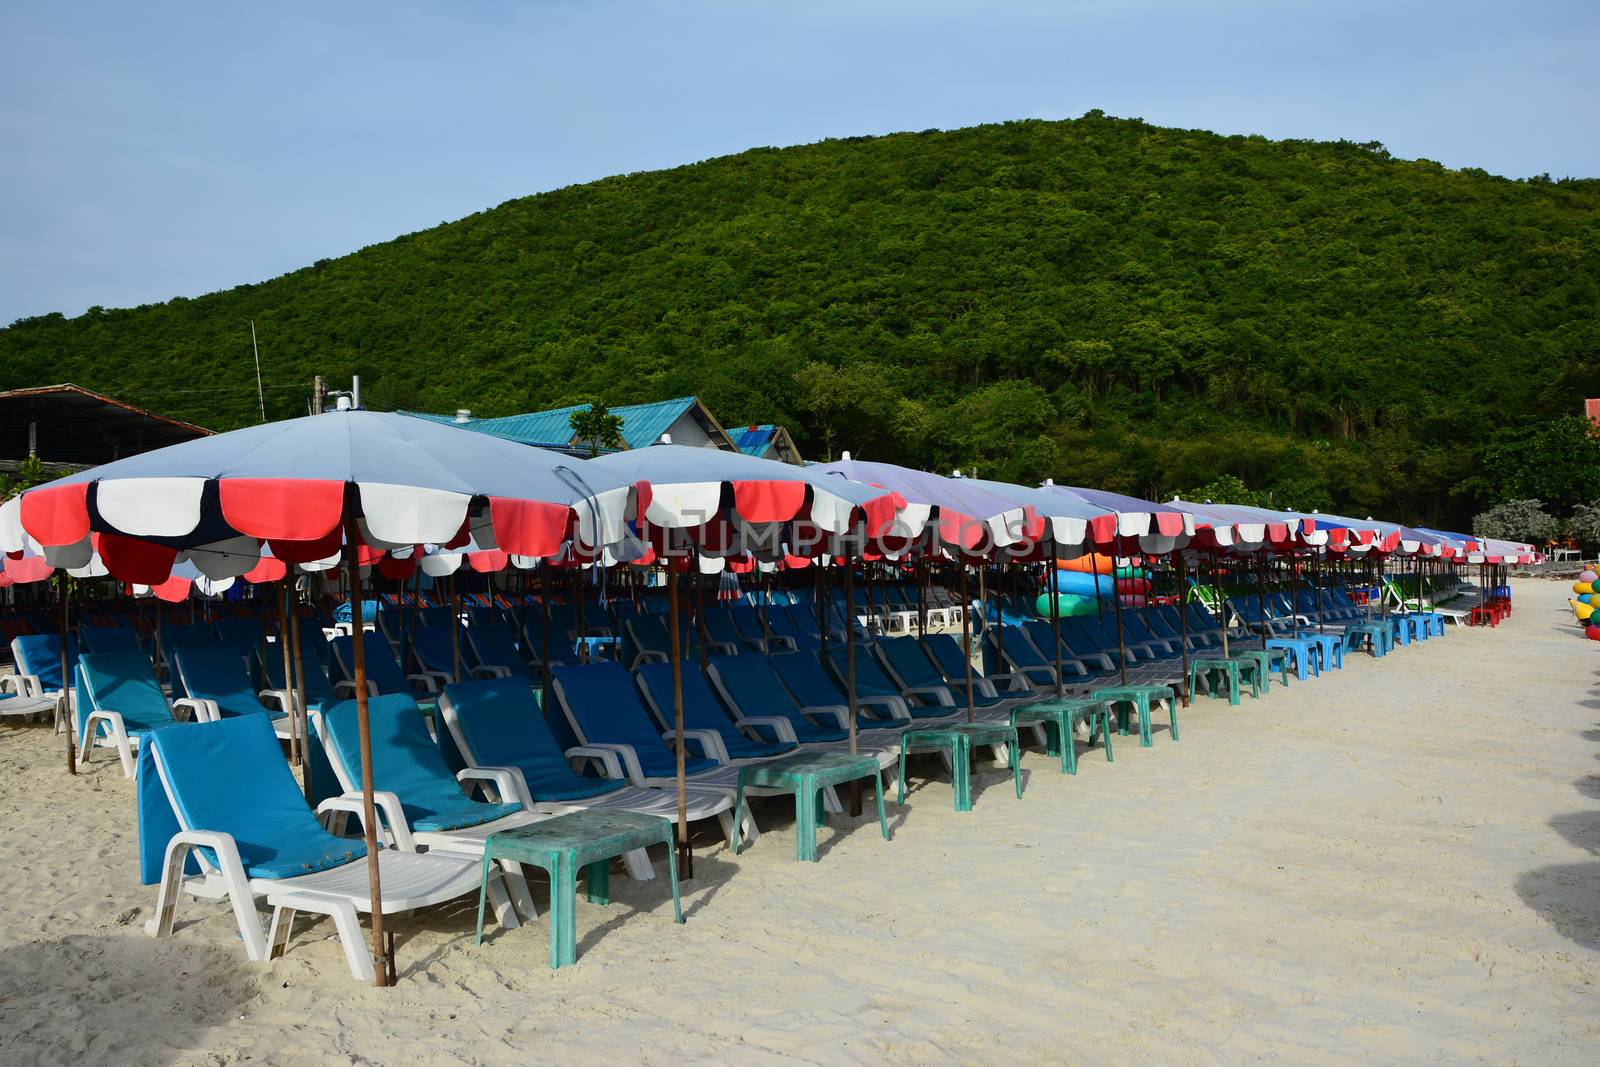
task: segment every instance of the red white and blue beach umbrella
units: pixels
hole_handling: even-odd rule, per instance
[[[397,414],[341,411],[232,431],[120,460],[33,488],[0,506],[0,551],[15,554],[34,542],[54,565],[78,566],[97,550],[113,576],[153,586],[166,580],[182,552],[212,579],[244,575],[259,563],[263,542],[281,562],[306,563],[338,557],[346,518],[354,519],[363,544],[385,550],[424,544],[475,543],[528,557],[554,556],[571,539],[599,546],[621,537],[632,486],[560,454]]]
[[[1040,487],[1045,492],[1077,499],[1100,509],[1103,514],[1090,521],[1090,536],[1099,547],[1122,555],[1141,554],[1162,555],[1186,546],[1195,533],[1194,517],[1185,511],[1150,501],[1107,491],[1058,485],[1048,482]]]
[[[785,536],[796,536],[796,527],[808,527],[824,538],[855,532],[873,539],[892,528],[905,502],[889,487],[864,484],[857,480],[828,476],[824,468],[791,465],[718,449],[663,444],[595,457],[581,465],[638,487],[629,516],[646,542],[660,540],[652,531],[687,530],[699,555],[712,559],[754,555],[760,558],[781,559]]]
[[[892,528],[882,531],[881,539],[890,542],[916,542],[926,534],[933,536],[932,548],[984,556],[1037,535],[1040,520],[1031,506],[987,490],[971,479],[946,477],[889,463],[854,460],[847,455],[841,460],[808,468],[829,478],[860,482],[894,492],[905,503]]]

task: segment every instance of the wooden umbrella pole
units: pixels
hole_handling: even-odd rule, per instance
[[[292,578],[288,590],[291,599],[288,612],[290,639],[292,650],[294,686],[293,696],[294,714],[298,721],[297,728],[309,747],[306,699],[306,679],[300,635],[300,617]],[[301,764],[303,789],[308,801],[314,796],[312,760],[306,757]]]
[[[453,662],[453,681],[459,684],[462,680],[462,664],[460,643],[461,609],[457,575],[452,574],[450,578],[451,624],[451,631]]]
[[[966,707],[969,724],[974,721],[975,715],[973,670],[972,661],[972,626],[968,568],[965,559],[958,557],[957,561],[960,569],[961,581],[963,641]]]
[[[1263,547],[1257,574],[1257,594],[1262,648],[1266,650],[1268,641],[1267,604],[1266,584],[1268,567],[1266,551]]]
[[[1214,591],[1219,601],[1219,609],[1218,613],[1222,643],[1223,659],[1230,659],[1227,611],[1227,598],[1222,593],[1221,568],[1217,552],[1213,548],[1212,557],[1212,576],[1215,582]]]
[[[677,573],[669,556],[667,560],[667,578],[669,609],[670,662],[673,688],[674,740],[678,829],[678,877],[685,880],[693,878],[693,856],[688,831],[686,792],[686,761],[682,688],[682,667],[680,633],[680,615]]]
[[[285,695],[290,726],[290,761],[292,766],[298,766],[302,763],[300,745],[298,716],[295,699],[290,640],[287,579],[279,582],[275,594],[278,619],[278,632],[284,676]]]
[[[358,533],[353,513],[352,501],[348,501],[345,524],[345,556],[353,630],[352,651],[354,683],[356,692],[362,784],[363,828],[366,849],[371,909],[371,920],[376,986],[388,986],[392,961],[384,935],[377,835],[377,816],[374,798],[373,766],[361,591]]]
[[[70,577],[63,568],[59,573],[61,609],[61,670],[62,686],[60,699],[57,703],[55,722],[57,727],[65,724],[67,767],[69,775],[76,776],[77,769],[75,725],[70,714],[73,686],[73,680],[69,662],[70,612]]]
[[[1117,628],[1120,679],[1123,686],[1127,686],[1128,682],[1126,662],[1127,656],[1125,642],[1122,597],[1117,588],[1115,556],[1113,562],[1111,578],[1113,587],[1112,596]]]
[[[1180,618],[1180,638],[1181,666],[1183,679],[1182,700],[1183,707],[1187,708],[1193,699],[1189,688],[1190,668],[1189,641],[1188,637],[1186,565],[1182,549],[1177,549],[1173,554],[1178,590],[1178,610]]]

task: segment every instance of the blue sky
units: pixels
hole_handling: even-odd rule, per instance
[[[0,11],[0,325],[25,315],[154,302],[255,281],[531,193],[621,172],[658,168],[765,145],[1030,117],[1071,118],[1093,108],[1168,125],[1282,137],[1380,139],[1396,154],[1511,175],[1600,176],[1600,3],[1367,0],[1060,0],[1056,3],[936,0],[744,2],[522,2],[189,4],[7,1]]]

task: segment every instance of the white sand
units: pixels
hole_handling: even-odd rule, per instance
[[[1600,1062],[1600,648],[1575,634],[1558,584],[1519,582],[1516,616],[1495,631],[1462,630],[1378,662],[1357,656],[1343,673],[1235,708],[1204,701],[1180,719],[1181,742],[1122,740],[1114,765],[1091,753],[1074,779],[1030,751],[1025,801],[992,772],[972,814],[954,814],[944,781],[917,792],[887,845],[869,823],[824,838],[821,864],[795,864],[790,814],[769,801],[760,810],[771,833],[739,859],[703,835],[683,928],[671,925],[665,882],[612,881],[618,900],[608,910],[580,903],[578,965],[549,972],[545,923],[473,945],[471,904],[399,922],[401,983],[387,992],[354,984],[326,923],[303,929],[284,960],[248,964],[225,906],[186,901],[175,937],[157,943],[140,932],[155,892],[137,884],[132,788],[109,757],[76,781],[65,776],[56,739],[37,726],[0,735],[0,1063],[563,1062],[600,1054],[612,1062],[1238,1062],[1271,1058],[1300,1063],[1465,1062],[1548,1064]]]

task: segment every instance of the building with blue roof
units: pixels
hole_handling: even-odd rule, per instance
[[[631,449],[653,444],[667,434],[674,444],[740,451],[729,435],[696,395],[649,403],[614,407],[609,411],[622,419],[621,433],[625,447]],[[468,410],[460,410],[453,416],[409,411],[404,413],[434,421],[456,424],[465,428],[530,445],[566,451],[583,449],[570,423],[571,414],[589,409],[587,403],[542,411],[491,418],[473,418]]]

